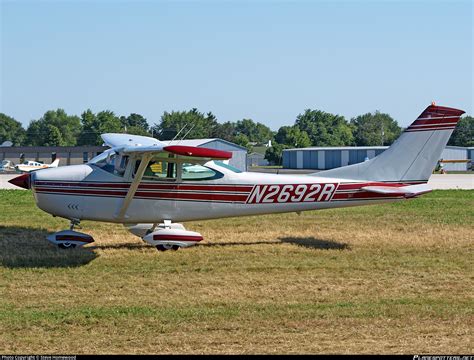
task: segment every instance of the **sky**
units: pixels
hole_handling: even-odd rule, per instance
[[[157,123],[164,111],[197,109],[202,112],[212,111],[221,122],[250,118],[276,130],[281,126],[294,124],[297,115],[309,108],[342,115],[347,119],[376,110],[388,113],[402,126],[408,126],[432,100],[440,105],[457,107],[473,115],[473,1],[269,1],[114,1],[110,0],[16,1],[0,0],[0,111],[20,121],[26,127],[31,120],[39,118],[49,109],[63,108],[69,114],[79,115],[89,107],[92,111],[111,110],[120,116],[135,112],[144,115],[150,124]]]

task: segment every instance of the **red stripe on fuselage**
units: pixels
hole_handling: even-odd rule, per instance
[[[216,185],[218,184],[206,185],[180,184],[163,184],[141,183],[137,189],[166,190],[171,190],[208,191],[218,191],[241,192],[250,192],[254,187],[250,185]],[[81,182],[66,182],[44,181],[35,181],[33,186],[55,186],[69,188],[76,187],[85,188],[107,188],[128,190],[130,183],[103,183]]]
[[[179,192],[149,192],[137,191],[134,196],[138,198],[163,199],[171,199],[194,200],[219,201],[244,202],[247,198],[248,194],[240,194],[204,193],[206,194]],[[59,193],[67,195],[93,195],[104,196],[125,197],[127,192],[126,191],[104,190],[76,189],[53,189],[37,187],[35,190],[40,193]]]

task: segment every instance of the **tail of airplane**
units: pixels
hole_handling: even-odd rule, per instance
[[[311,174],[316,176],[340,178],[357,180],[386,181],[427,182],[441,155],[456,125],[464,111],[452,108],[439,106],[432,104],[425,109],[421,114],[402,134],[390,147],[381,154],[370,160],[365,162]]]
[[[61,159],[57,158],[49,165],[49,167],[54,168],[58,167],[60,160]]]

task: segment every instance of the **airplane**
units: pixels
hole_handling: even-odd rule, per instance
[[[63,249],[91,244],[95,240],[89,235],[75,231],[74,227],[84,220],[90,220],[124,224],[128,230],[161,251],[190,247],[204,240],[200,233],[185,229],[181,222],[197,220],[275,213],[297,212],[393,202],[415,198],[431,191],[427,184],[431,174],[457,123],[464,111],[431,103],[387,150],[369,161],[305,175],[273,174],[240,171],[223,162],[232,156],[231,152],[196,147],[165,144],[153,138],[126,134],[103,134],[102,138],[109,149],[85,164],[42,170],[24,174],[10,180],[12,184],[32,190],[38,207],[50,214],[70,220],[70,229],[51,234],[46,239]]]
[[[15,168],[13,162],[9,160],[3,160],[1,164],[0,165],[0,170],[1,172],[5,172],[15,170]]]
[[[56,158],[51,164],[45,164],[40,162],[32,161],[25,161],[21,164],[19,164],[15,165],[15,169],[20,172],[27,172],[36,171],[41,169],[52,168],[57,168],[59,164],[60,158]]]

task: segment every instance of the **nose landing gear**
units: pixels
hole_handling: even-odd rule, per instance
[[[47,236],[47,240],[62,249],[72,249],[76,247],[80,247],[95,241],[90,235],[78,232],[73,230],[75,226],[79,226],[80,220],[78,219],[71,219],[70,230],[65,230],[51,234]]]

